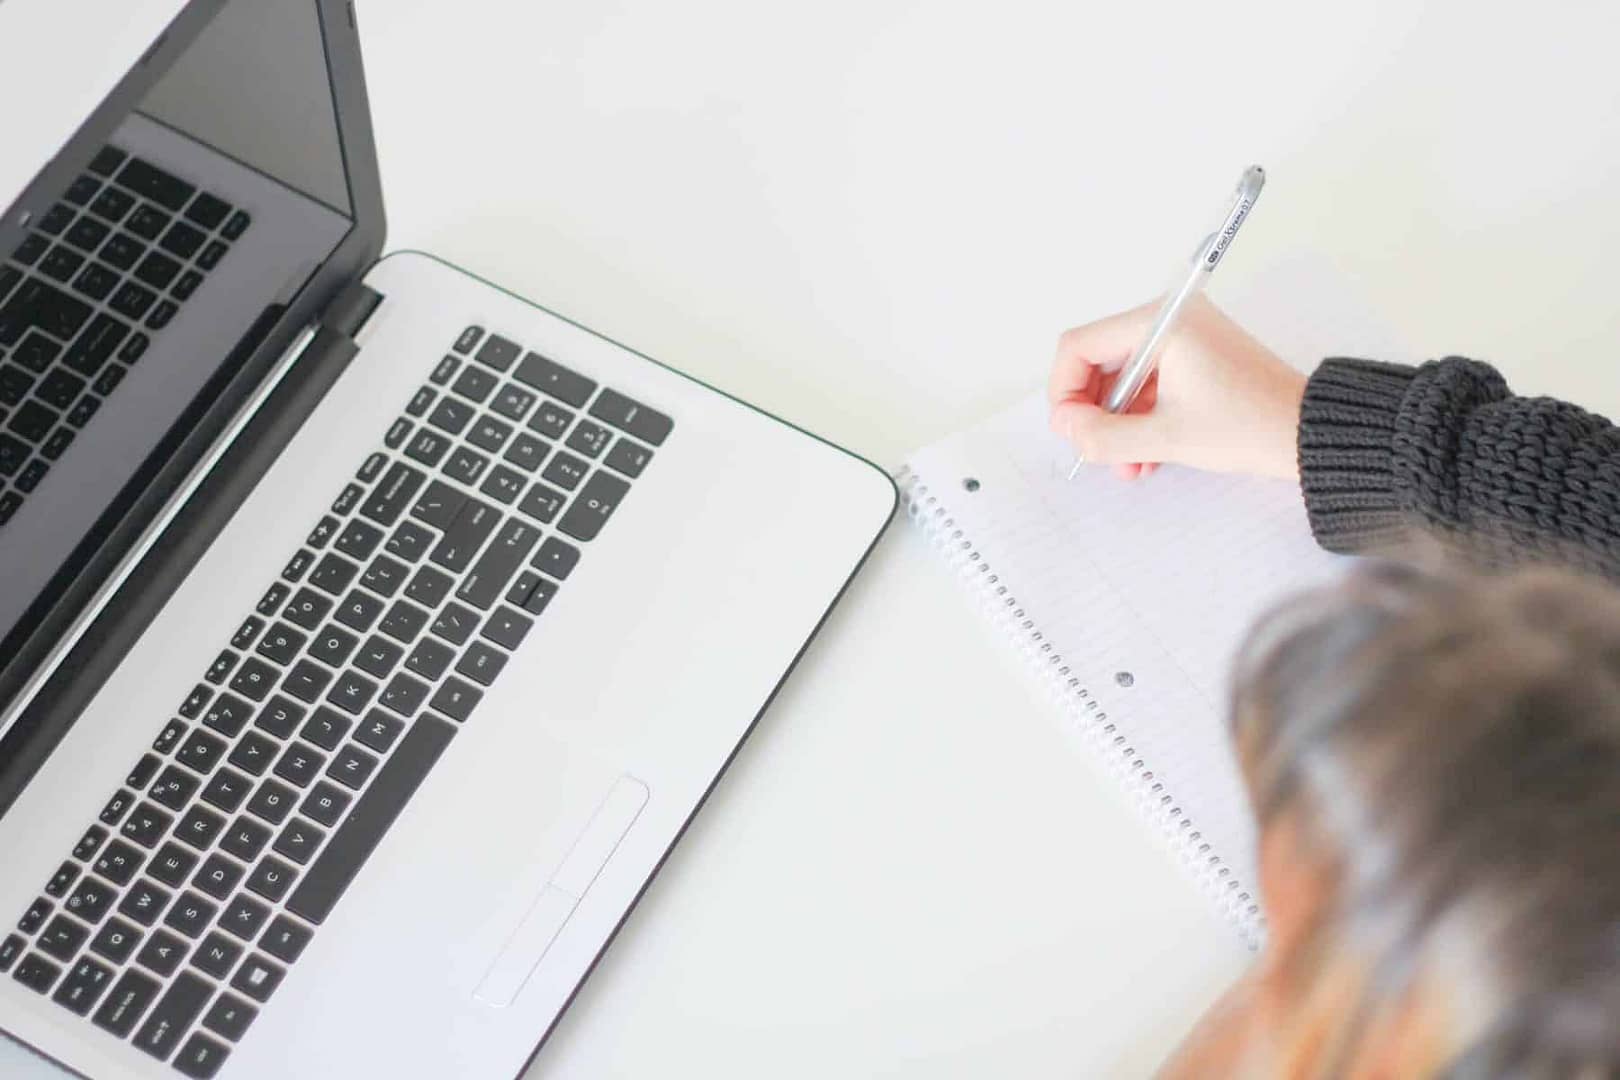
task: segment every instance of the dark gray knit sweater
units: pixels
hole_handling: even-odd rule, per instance
[[[1452,356],[1414,368],[1364,360],[1328,358],[1310,378],[1302,407],[1298,446],[1302,486],[1313,533],[1324,547],[1339,552],[1371,552],[1397,547],[1419,528],[1489,566],[1532,560],[1559,561],[1620,578],[1620,428],[1576,406],[1552,399],[1513,397],[1502,377],[1487,364]]]

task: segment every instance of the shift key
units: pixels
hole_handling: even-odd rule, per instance
[[[486,611],[503,593],[538,541],[541,530],[517,518],[509,520],[469,574],[457,594],[457,598]]]
[[[502,515],[493,507],[478,500],[469,498],[447,529],[443,538],[430,555],[432,561],[454,572],[460,572],[468,567],[479,549],[498,525]]]

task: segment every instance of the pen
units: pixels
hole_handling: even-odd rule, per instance
[[[1168,293],[1156,313],[1147,335],[1125,364],[1106,397],[1102,408],[1111,413],[1121,413],[1129,408],[1153,372],[1158,351],[1173,330],[1187,303],[1201,291],[1257,200],[1265,180],[1264,170],[1255,164],[1244,171],[1235,190],[1231,204],[1218,228],[1201,241],[1178,288]],[[1078,454],[1067,479],[1072,480],[1085,460]]]

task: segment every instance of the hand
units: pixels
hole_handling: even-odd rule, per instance
[[[1151,472],[1161,461],[1214,470],[1298,479],[1296,432],[1307,377],[1294,370],[1203,297],[1196,297],[1161,350],[1157,369],[1126,414],[1109,414],[1100,407],[1124,363],[1146,335],[1157,301],[1063,333],[1059,340],[1048,389],[1052,430],[1068,439],[1086,463],[1111,464],[1121,478],[1132,479]]]

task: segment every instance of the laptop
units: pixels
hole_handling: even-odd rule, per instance
[[[60,0],[6,0],[0,37],[13,50],[0,81],[18,116],[9,138],[33,156],[0,170],[0,636],[0,1073],[105,1077],[512,1077],[523,1071],[876,541],[896,506],[895,486],[873,464],[426,253],[381,253],[385,225],[353,11],[341,0],[131,0],[115,28]]]

